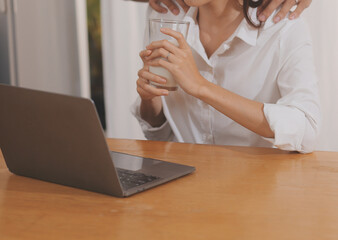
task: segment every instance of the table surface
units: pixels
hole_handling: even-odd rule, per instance
[[[110,239],[265,239],[338,239],[338,152],[315,152],[311,154],[301,154],[285,152],[275,149],[219,146],[133,140],[107,139],[111,150],[196,166],[196,172],[187,176],[125,199],[113,197],[14,175],[8,172],[0,153],[0,239]]]

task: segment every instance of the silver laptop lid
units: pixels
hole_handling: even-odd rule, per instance
[[[0,147],[2,151],[7,165],[10,171],[16,174],[34,178],[116,196],[124,196],[116,173],[96,110],[92,101],[87,99],[20,88],[0,84]]]

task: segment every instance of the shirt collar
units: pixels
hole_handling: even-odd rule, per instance
[[[233,35],[234,35],[233,39],[234,37],[238,37],[239,38],[248,44],[252,46],[255,46],[257,42],[258,34],[258,28],[256,28],[250,25],[245,18],[244,18],[238,27]],[[255,25],[260,23],[257,17],[257,8],[250,8],[249,10],[249,14],[248,14],[250,18]]]
[[[238,26],[236,30],[232,35],[225,43],[228,44],[235,38],[239,38],[248,44],[252,46],[255,46],[257,42],[258,33],[258,29],[254,27],[247,23],[246,19],[243,19],[239,26]],[[197,25],[197,15],[198,9],[195,7],[190,7],[188,11],[184,16],[184,20],[190,22],[190,27],[194,27],[191,25]],[[254,24],[259,24],[259,20],[257,18],[257,11],[256,7],[255,9],[250,8],[249,11],[249,15],[251,18]],[[192,37],[190,33],[187,38]]]

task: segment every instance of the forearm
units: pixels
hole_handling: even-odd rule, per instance
[[[162,102],[160,97],[156,97],[150,100],[142,100],[141,103],[140,108],[140,112],[141,118],[148,122],[152,127],[158,127],[164,124],[166,120],[166,118],[163,112],[162,103]]]
[[[263,110],[264,104],[259,102],[253,101],[231,92],[221,87],[207,81],[200,90],[197,97],[201,100],[210,105],[220,112],[246,128],[264,137],[270,138],[274,138],[274,133],[270,128],[269,124],[266,119]]]

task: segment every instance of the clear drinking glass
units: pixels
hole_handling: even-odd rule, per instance
[[[182,33],[185,39],[187,38],[189,26],[190,23],[186,21],[167,20],[163,19],[149,19],[149,38],[150,42],[157,41],[165,39],[174,44],[178,47],[178,43],[176,39],[165,34],[160,31],[161,28],[169,28],[181,33]],[[162,67],[158,67],[150,66],[149,69],[150,72],[163,77],[167,79],[166,84],[162,84],[151,82],[152,85],[159,88],[163,88],[168,90],[173,91],[177,90],[178,86],[173,76],[169,71]]]

